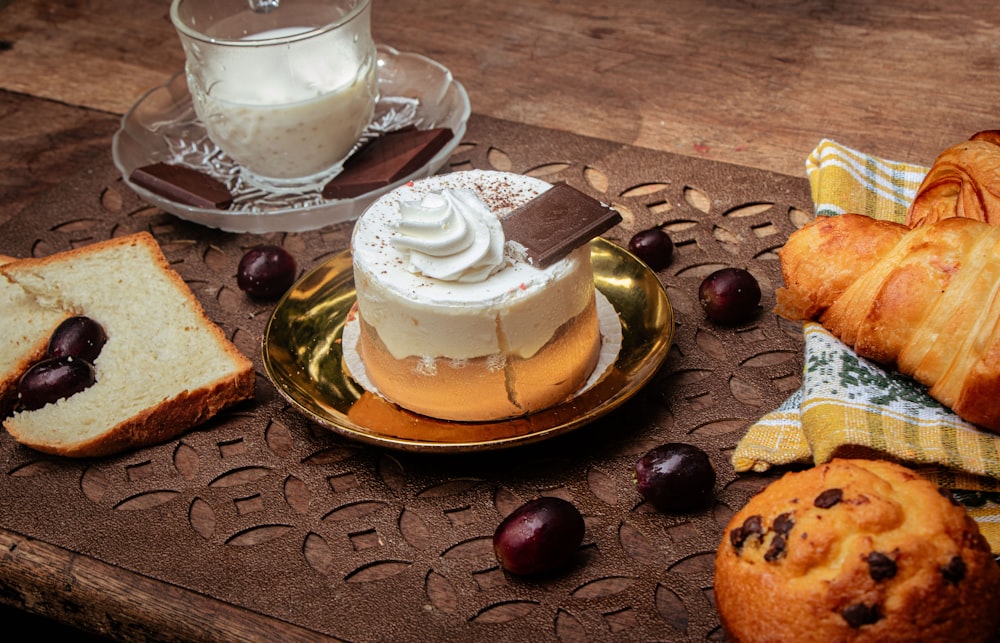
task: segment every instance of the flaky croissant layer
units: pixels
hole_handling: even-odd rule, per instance
[[[1000,131],[989,130],[976,133],[968,140],[947,148],[936,159],[920,185],[908,210],[905,223],[910,227],[931,223],[950,217],[965,217],[996,225],[1000,224]]]
[[[963,217],[996,225],[1000,223],[1000,130],[987,130],[975,134],[966,141],[953,145],[938,155],[917,191],[906,214],[906,225],[912,228],[951,217]]]
[[[966,420],[1000,433],[1000,227],[958,216],[912,229],[853,213],[830,217],[820,217],[793,233],[779,253],[785,285],[777,290],[777,314],[791,320],[815,320],[861,355],[902,372],[928,387],[930,395]]]

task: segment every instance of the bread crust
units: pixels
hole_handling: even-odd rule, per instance
[[[10,369],[0,375],[0,418],[7,417],[14,409],[16,401],[16,389],[20,379],[30,366],[44,357],[47,350],[48,339],[40,336],[34,343],[27,347]]]
[[[24,259],[0,267],[0,271],[15,282],[36,271],[71,270],[75,260],[98,255],[113,256],[120,248],[141,248],[143,260],[150,261],[163,281],[160,292],[189,308],[198,331],[211,338],[212,348],[226,365],[215,379],[192,388],[179,387],[165,395],[160,401],[126,417],[116,417],[113,409],[109,410],[110,421],[102,430],[85,437],[74,437],[71,430],[56,432],[57,438],[38,436],[31,424],[52,405],[33,411],[21,411],[4,420],[4,426],[15,440],[38,451],[64,456],[77,457],[102,456],[166,441],[207,420],[223,409],[253,396],[255,384],[253,364],[226,338],[221,329],[208,318],[199,302],[178,273],[170,267],[157,242],[149,233],[143,232],[101,242],[40,258]],[[160,320],[151,315],[149,333],[171,330],[154,328]],[[106,323],[110,343],[116,320],[112,319]],[[120,284],[96,283],[93,287],[128,288]],[[73,395],[54,404],[73,404]],[[127,284],[127,278],[108,278]],[[136,369],[149,367],[148,363],[134,365]],[[190,355],[191,360],[201,359],[204,355]],[[77,314],[88,314],[88,310],[75,310]],[[100,376],[95,388],[101,385]],[[130,266],[121,266],[126,272]],[[139,298],[140,293],[130,293]]]
[[[207,421],[223,410],[248,399],[253,393],[255,378],[252,368],[220,380],[211,386],[183,392],[117,424],[91,439],[72,444],[40,442],[18,431],[17,422],[5,422],[4,426],[15,440],[37,451],[54,455],[77,458],[106,456],[168,441]]]
[[[716,555],[714,593],[728,640],[747,642],[772,641],[991,641],[1000,627],[1000,570],[975,522],[949,495],[905,467],[887,461],[838,459],[805,471],[789,473],[755,496],[729,521]],[[782,537],[783,547],[774,544]]]

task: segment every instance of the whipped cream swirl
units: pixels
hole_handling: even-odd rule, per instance
[[[394,225],[396,234],[391,238],[391,244],[404,255],[408,263],[407,270],[442,281],[481,282],[504,266],[504,233],[498,219],[471,189],[444,189],[440,192],[427,194],[421,201],[404,202],[400,204],[400,221]]]

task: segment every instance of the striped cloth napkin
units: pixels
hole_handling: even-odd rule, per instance
[[[1000,554],[1000,436],[968,424],[928,396],[923,385],[859,357],[819,325],[808,321],[804,326],[805,342],[803,385],[786,402],[750,427],[731,458],[736,472],[763,471],[778,465],[821,463],[837,456],[882,457],[902,461],[937,483],[951,489],[977,521],[995,553]],[[928,168],[876,158],[824,139],[807,158],[806,167],[817,215],[825,216],[853,212],[903,223],[908,206]]]

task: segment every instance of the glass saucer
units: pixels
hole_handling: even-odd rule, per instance
[[[638,392],[656,372],[669,352],[674,333],[673,312],[664,288],[654,272],[624,249],[600,237],[591,242],[591,257],[596,287],[611,302],[622,324],[622,343],[616,359],[600,380],[566,403],[531,415],[494,422],[454,422],[411,413],[362,388],[346,371],[341,337],[356,299],[350,252],[340,253],[302,277],[276,305],[264,331],[262,354],[266,373],[281,395],[309,419],[340,434],[358,441],[404,451],[450,453],[496,450],[548,439],[575,430],[614,410]]]
[[[128,186],[145,200],[183,219],[225,231],[258,233],[304,231],[355,219],[379,196],[409,181],[432,175],[444,165],[463,138],[471,109],[467,93],[447,68],[423,55],[401,52],[384,45],[378,45],[377,74],[380,96],[372,123],[359,143],[382,132],[409,125],[421,128],[447,127],[453,131],[453,138],[423,167],[394,183],[355,198],[330,200],[324,199],[319,191],[288,194],[272,194],[245,184],[240,175],[240,168],[211,142],[194,112],[184,73],[175,74],[167,83],[146,93],[123,118],[112,142],[112,159]],[[234,204],[227,210],[194,207],[165,198],[129,181],[133,169],[157,162],[177,163],[205,172],[227,184],[234,196]]]

